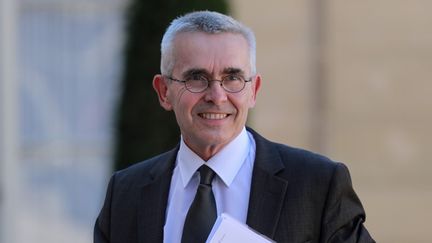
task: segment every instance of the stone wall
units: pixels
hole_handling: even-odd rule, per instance
[[[378,242],[427,242],[430,225],[432,198],[432,167],[429,151],[432,147],[432,108],[432,97],[432,31],[430,31],[432,2],[425,0],[404,1],[400,0],[365,0],[361,1],[345,0],[317,0],[267,1],[235,0],[232,14],[255,30],[258,43],[258,70],[263,76],[263,86],[250,121],[251,125],[267,137],[280,142],[320,152],[349,166],[355,187],[367,211],[367,226]]]

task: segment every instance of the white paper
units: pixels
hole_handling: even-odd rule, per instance
[[[238,221],[227,214],[223,212],[217,219],[210,233],[206,243],[236,243],[240,242],[257,243],[268,243],[275,242],[271,240],[253,230],[246,225]]]

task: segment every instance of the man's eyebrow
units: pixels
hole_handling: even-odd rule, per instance
[[[207,76],[209,75],[207,70],[206,69],[198,68],[191,68],[193,69],[189,69],[182,73],[182,76],[185,77],[189,77],[193,75],[203,75]]]
[[[226,68],[223,70],[223,74],[231,74],[244,75],[244,71],[243,70],[239,68],[229,67],[230,68]]]
[[[193,75],[201,75],[209,77],[212,76],[206,69],[200,68],[192,68],[183,72],[182,75],[184,77],[189,77]],[[244,71],[242,69],[233,67],[227,67],[229,68],[224,68],[222,72],[223,75],[228,75],[232,74],[239,75],[244,75]]]

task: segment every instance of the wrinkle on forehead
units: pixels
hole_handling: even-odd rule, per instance
[[[251,71],[248,43],[241,35],[229,33],[214,34],[198,33],[192,33],[184,34],[184,33],[176,36],[174,47],[175,64],[173,68],[173,74],[185,76],[193,74],[202,74],[216,78],[228,74],[249,74]]]

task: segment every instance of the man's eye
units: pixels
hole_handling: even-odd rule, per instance
[[[200,81],[207,81],[207,78],[206,77],[202,75],[196,74],[197,75],[192,75],[188,78],[189,80]]]
[[[241,77],[237,75],[229,75],[225,77],[224,76],[224,81],[237,81],[241,80]]]

